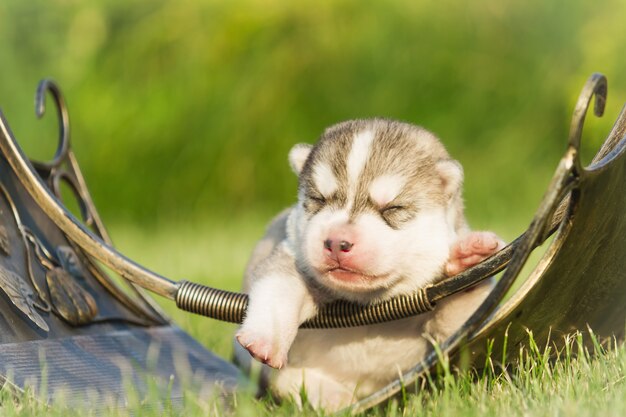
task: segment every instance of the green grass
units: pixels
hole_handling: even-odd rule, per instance
[[[448,416],[623,416],[626,412],[626,383],[625,379],[626,349],[624,345],[613,344],[609,349],[599,349],[596,355],[591,355],[582,345],[582,334],[569,340],[569,348],[558,361],[548,359],[553,352],[550,347],[544,348],[533,346],[532,335],[529,335],[530,350],[521,352],[516,365],[503,373],[489,367],[480,377],[471,372],[455,376],[444,364],[437,378],[429,379],[426,384],[429,389],[409,398],[404,408],[395,414],[419,416],[435,415]]]
[[[407,394],[366,413],[371,416],[521,416],[626,416],[626,345],[612,344],[592,354],[585,349],[580,336],[571,339],[567,349],[558,361],[547,360],[553,350],[531,345],[531,350],[520,352],[518,364],[503,372],[499,372],[497,356],[481,374],[471,371],[458,372],[449,367],[447,358],[443,357],[437,374],[421,382],[422,388],[416,394],[407,388]],[[125,225],[115,225],[111,230],[119,248],[126,254],[148,267],[175,279],[186,278],[228,289],[238,289],[248,253],[263,228],[262,215],[234,219],[232,223],[210,222],[194,226],[179,227],[169,226],[148,232]],[[142,398],[129,387],[131,401],[127,409],[106,408],[102,416],[156,416],[164,415],[207,416],[285,416],[300,415],[323,416],[327,414],[309,409],[299,411],[292,402],[278,406],[266,400],[255,400],[250,392],[240,393],[227,402],[213,398],[202,398],[192,389],[187,389],[183,409],[171,407],[155,387]],[[230,358],[233,326],[178,311],[172,302],[161,300],[163,306],[177,323],[208,348],[226,358]],[[27,393],[17,398],[2,390],[0,405],[0,416],[75,416],[96,415],[95,411],[69,408],[62,397],[50,407],[45,407]]]

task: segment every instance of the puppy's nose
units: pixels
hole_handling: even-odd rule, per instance
[[[345,240],[338,240],[326,239],[324,242],[324,248],[330,252],[336,253],[339,252],[343,252],[345,253],[350,251],[354,245],[354,243],[349,242]]]
[[[343,252],[349,252],[354,245],[354,244],[344,240],[341,240],[339,244],[339,249]]]

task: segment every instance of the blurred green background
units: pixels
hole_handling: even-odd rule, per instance
[[[34,158],[47,158],[55,145],[54,117],[37,123],[32,107],[34,89],[39,78],[52,77],[61,85],[68,101],[73,131],[73,144],[97,204],[106,222],[126,221],[141,226],[200,221],[217,215],[229,223],[233,214],[274,211],[294,201],[296,182],[286,163],[286,152],[296,142],[313,142],[325,127],[348,118],[383,116],[420,124],[437,133],[466,168],[466,193],[469,216],[479,227],[528,221],[563,150],[573,104],[586,77],[595,70],[607,74],[610,84],[608,119],[592,124],[584,143],[593,149],[602,139],[626,96],[624,1],[604,1],[601,6],[583,1],[365,1],[197,1],[120,0],[83,2],[70,0],[4,0],[0,5],[0,104],[20,142]]]
[[[509,240],[525,229],[564,150],[574,103],[586,78],[596,70],[609,78],[609,101],[605,119],[588,118],[584,144],[587,160],[608,132],[626,98],[626,57],[624,53],[626,2],[615,0],[600,3],[578,0],[393,1],[377,2],[357,0],[326,2],[155,0],[3,0],[0,4],[0,105],[21,144],[34,159],[50,158],[56,143],[56,119],[50,115],[37,122],[33,110],[33,94],[39,78],[52,77],[61,85],[69,105],[73,144],[95,201],[115,240],[130,256],[173,278],[192,278],[236,289],[247,255],[271,214],[296,200],[296,182],[285,159],[290,146],[299,142],[314,142],[325,127],[345,119],[381,116],[418,123],[435,132],[466,169],[466,211],[474,228],[493,229]]]

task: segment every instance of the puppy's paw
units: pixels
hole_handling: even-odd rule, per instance
[[[497,252],[506,245],[494,232],[471,232],[468,235],[454,243],[450,252],[450,257],[445,266],[445,273],[449,276],[455,275],[479,263],[483,260]]]
[[[269,337],[261,332],[242,328],[237,333],[235,337],[239,344],[247,350],[253,358],[273,368],[280,369],[286,365],[287,359],[287,351],[280,348],[280,339]]]

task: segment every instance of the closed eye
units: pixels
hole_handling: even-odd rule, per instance
[[[320,204],[324,204],[326,203],[326,199],[323,196],[319,195],[309,195],[308,198]]]
[[[390,213],[401,210],[405,209],[405,207],[397,205],[393,205],[395,206],[388,206],[381,209],[381,214]]]
[[[304,202],[304,206],[305,210],[312,214],[314,214],[318,212],[327,205],[327,201],[325,197],[315,192],[313,193],[307,193],[306,198]]]
[[[404,223],[412,219],[416,214],[416,210],[414,206],[410,205],[390,205],[385,207],[380,210],[380,216],[391,228],[395,229],[399,229],[402,225]]]

